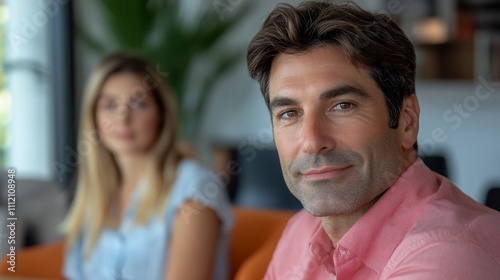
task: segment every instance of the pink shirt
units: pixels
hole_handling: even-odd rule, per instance
[[[420,280],[431,279],[500,279],[500,213],[479,204],[463,193],[447,179],[431,171],[418,159],[409,167],[389,190],[371,207],[339,241],[335,249],[322,227],[320,218],[312,216],[303,210],[296,214],[289,222],[279,242],[267,271],[265,279],[289,280],[330,279],[416,279]]]

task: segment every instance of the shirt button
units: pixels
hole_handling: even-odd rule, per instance
[[[345,250],[341,248],[339,248],[339,253],[341,257],[345,257],[347,253],[346,250]]]

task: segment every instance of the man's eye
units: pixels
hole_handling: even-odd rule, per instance
[[[285,119],[283,120],[292,119],[298,116],[298,115],[297,111],[293,111],[291,110],[289,111],[285,111],[281,113],[278,115],[279,119]]]
[[[343,111],[352,109],[356,106],[352,103],[347,102],[344,102],[340,103],[336,105],[335,105],[333,109],[338,110],[343,110]]]

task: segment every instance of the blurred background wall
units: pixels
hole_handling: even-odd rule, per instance
[[[17,179],[53,181],[59,190],[70,190],[78,164],[76,141],[81,96],[90,72],[104,53],[122,48],[113,28],[106,24],[106,17],[114,11],[103,9],[103,1],[73,0],[7,0],[0,3],[2,48],[0,54],[2,64],[0,96],[0,166],[17,168]],[[387,14],[399,23],[414,43],[417,51],[418,69],[417,93],[421,107],[419,143],[421,156],[441,155],[445,157],[449,176],[463,191],[483,204],[487,190],[500,181],[500,2],[493,0],[454,0],[432,1],[389,0],[363,1],[354,1],[366,9]],[[200,158],[208,164],[212,162],[214,147],[228,147],[248,160],[261,151],[274,148],[269,115],[264,103],[257,83],[248,77],[244,53],[248,43],[259,28],[266,16],[279,1],[209,0],[176,1],[176,19],[187,26],[196,27],[202,15],[208,11],[211,20],[226,25],[227,31],[205,51],[198,51],[184,75],[186,85],[182,91],[182,106],[186,108],[186,117],[195,124],[185,138],[193,143]],[[220,54],[235,54],[231,67],[212,78],[215,63],[225,57]],[[163,0],[141,1],[160,9]],[[170,68],[167,60],[158,64],[160,71]],[[135,10],[132,5],[126,16],[133,20]],[[149,40],[154,43],[157,35],[153,32]],[[116,8],[124,10],[125,4],[117,4]],[[209,87],[200,81],[212,80]],[[295,5],[301,1],[284,1]],[[41,200],[51,203],[49,197]]]

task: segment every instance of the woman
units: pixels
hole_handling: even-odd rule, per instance
[[[104,59],[93,73],[85,97],[82,114],[81,132],[78,147],[80,158],[79,173],[76,196],[64,226],[67,241],[67,251],[64,274],[70,279],[226,279],[228,235],[232,222],[231,208],[224,189],[214,175],[198,165],[193,160],[183,159],[176,150],[176,135],[177,125],[174,102],[171,94],[152,65],[138,56],[122,54],[113,54]]]

